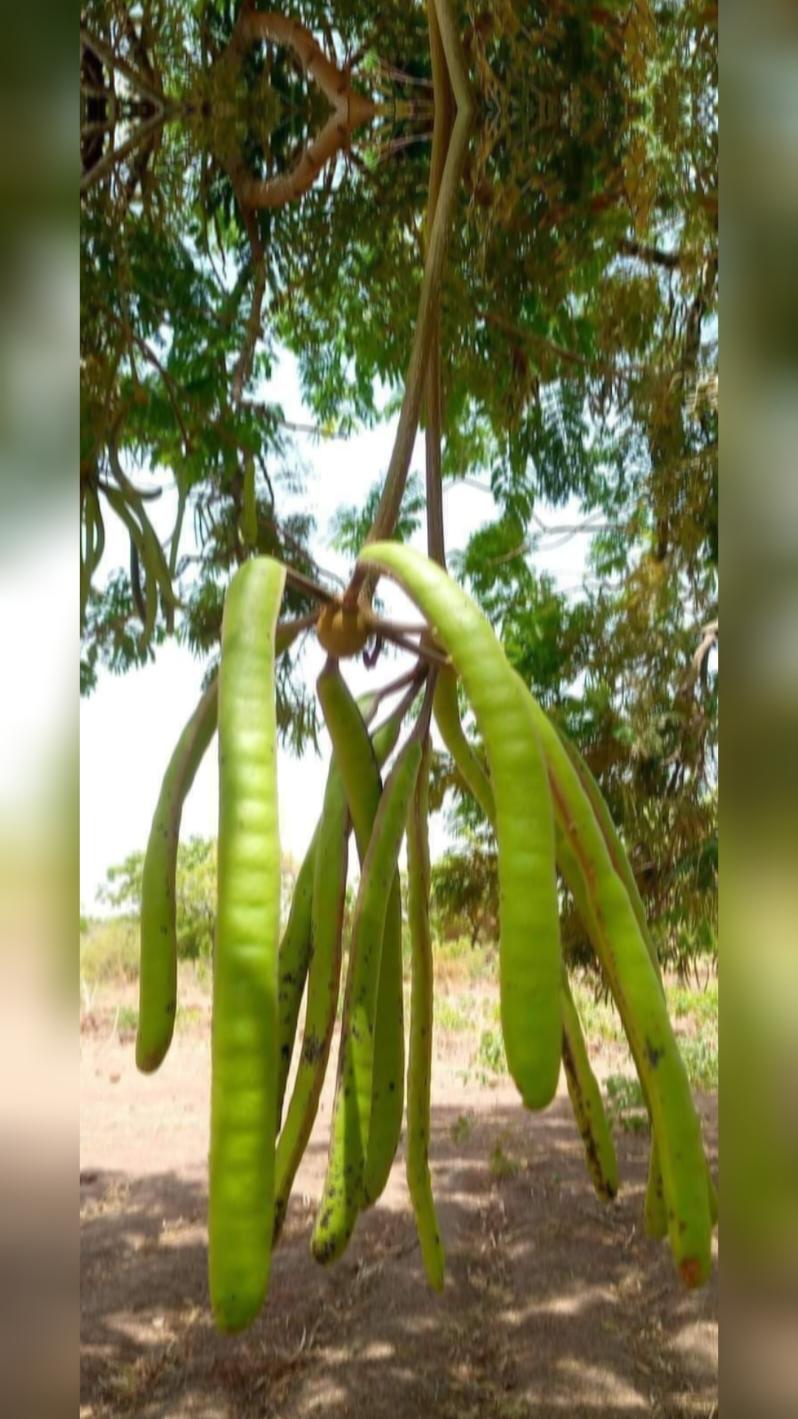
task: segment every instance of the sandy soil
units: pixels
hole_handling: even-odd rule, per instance
[[[422,1419],[532,1419],[538,1416],[711,1416],[717,1413],[717,1278],[701,1293],[686,1293],[677,1282],[666,1248],[648,1241],[641,1230],[648,1137],[618,1130],[617,1140],[624,1185],[618,1201],[607,1208],[593,1196],[565,1093],[540,1117],[523,1112],[508,1081],[495,1084],[466,1064],[473,1037],[439,1035],[433,1083],[432,1176],[447,1253],[447,1285],[440,1298],[426,1288],[399,1153],[382,1203],[362,1218],[345,1258],[329,1272],[312,1262],[307,1244],[323,1175],[331,1099],[331,1078],[295,1190],[282,1243],[274,1258],[270,1299],[257,1325],[239,1339],[216,1334],[208,1313],[206,1236],[209,1052],[206,1003],[198,1001],[159,1075],[146,1079],[136,1073],[131,1039],[120,1039],[113,1012],[99,1008],[87,1014],[81,1036],[82,1419],[134,1414],[142,1419],[311,1419]],[[700,1101],[712,1157],[717,1141],[715,1100]],[[598,1060],[602,1072],[616,1065],[609,1045]]]

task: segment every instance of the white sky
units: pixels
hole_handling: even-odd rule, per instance
[[[164,769],[180,732],[199,698],[203,666],[188,650],[171,641],[158,650],[155,663],[117,678],[101,671],[96,691],[80,703],[81,762],[80,885],[82,909],[96,911],[95,895],[109,868],[135,849],[144,849]],[[308,473],[301,501],[311,505],[318,526],[313,552],[325,568],[346,575],[348,567],[328,546],[328,528],[333,512],[343,503],[360,504],[376,478],[386,470],[397,424],[396,419],[344,441],[315,441],[301,434],[294,437]],[[299,760],[283,751],[279,765],[281,848],[300,860],[319,814],[327,764],[310,749]],[[490,494],[455,483],[445,490],[444,507],[447,550],[463,549],[471,532],[496,512]],[[183,811],[181,834],[215,836],[217,825],[217,768],[213,745],[200,769]],[[562,587],[575,587],[583,576],[587,537],[576,537],[548,553],[535,552],[535,567],[549,571]],[[302,404],[294,358],[285,354],[261,395],[281,403],[287,419],[308,422],[312,418]],[[108,518],[106,568],[127,563],[127,535]],[[405,620],[418,620],[418,614],[387,582],[380,591],[387,606]],[[310,684],[321,669],[325,654],[309,636],[302,669]],[[348,681],[356,692],[368,681],[367,673],[358,661],[347,666]],[[554,513],[538,509],[547,522],[572,523],[579,509],[571,506]],[[435,856],[446,839],[441,815],[431,826],[431,849]],[[403,671],[402,659],[383,661],[383,683]],[[417,442],[412,468],[423,474],[423,435]]]

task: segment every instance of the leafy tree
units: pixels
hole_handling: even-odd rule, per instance
[[[492,494],[498,514],[474,532],[456,569],[486,610],[517,669],[587,754],[622,828],[665,954],[675,960],[714,940],[718,691],[712,628],[717,622],[717,238],[716,7],[690,0],[515,5],[502,1],[478,13],[458,7],[482,115],[467,158],[451,240],[441,314],[446,478],[477,478]],[[128,519],[130,567],[84,577],[84,688],[91,689],[100,663],[120,671],[149,657],[173,629],[213,668],[226,581],[252,551],[274,552],[303,575],[324,581],[311,551],[313,518],[286,513],[286,498],[301,489],[301,470],[282,411],[261,396],[280,345],[297,354],[304,396],[324,438],[394,411],[406,374],[421,278],[429,161],[429,54],[423,5],[295,0],[290,9],[364,101],[392,103],[393,125],[380,109],[322,164],[319,182],[303,188],[293,177],[325,128],[326,102],[289,47],[241,42],[252,6],[147,0],[134,11],[117,0],[91,0],[83,15],[95,45],[84,49],[81,423],[81,496],[86,564],[97,555],[97,512]],[[537,571],[535,553],[552,543],[540,503],[580,508],[569,535],[589,539],[588,577],[577,598]],[[280,669],[280,727],[297,748],[316,731],[315,710],[288,657]],[[343,488],[334,544],[352,557],[370,524],[376,491],[364,508],[346,507]],[[482,873],[472,811],[452,783],[458,853]],[[112,90],[137,142],[120,158],[96,144],[110,122]],[[244,489],[254,472],[257,510],[255,539],[244,531]],[[399,533],[408,536],[421,510],[420,493],[409,486]],[[152,527],[166,565],[148,579],[143,551]],[[308,612],[311,602],[293,582],[288,611]],[[260,208],[246,198],[268,191],[286,199]]]

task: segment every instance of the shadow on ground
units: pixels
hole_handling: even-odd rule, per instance
[[[640,1224],[648,1145],[646,1135],[620,1134],[618,1145],[625,1185],[621,1198],[608,1208],[593,1197],[567,1101],[560,1100],[542,1117],[504,1106],[477,1114],[437,1108],[433,1118],[434,1185],[447,1252],[447,1286],[441,1298],[426,1288],[409,1205],[403,1191],[403,1156],[396,1161],[390,1199],[362,1218],[346,1256],[330,1271],[317,1267],[308,1251],[313,1201],[294,1198],[283,1241],[275,1256],[269,1301],[257,1324],[241,1338],[219,1337],[210,1323],[206,1276],[206,1182],[167,1173],[141,1178],[101,1172],[82,1176],[82,1414],[96,1417],[130,1413],[145,1419],[246,1419],[251,1416],[387,1419],[534,1419],[538,1416],[712,1415],[717,1399],[717,1279],[701,1294],[682,1291],[664,1248],[645,1239]],[[712,1139],[715,1123],[706,1104],[707,1135]]]

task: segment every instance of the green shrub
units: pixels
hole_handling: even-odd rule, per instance
[[[717,1091],[719,1081],[719,1067],[717,1042],[708,1036],[701,1036],[697,1038],[680,1039],[679,1043],[691,1086],[700,1090]]]
[[[443,1032],[460,1033],[468,1030],[473,1023],[473,1012],[446,997],[437,997],[434,1003],[434,1028]]]
[[[85,935],[80,938],[80,978],[89,986],[107,982],[134,981],[138,979],[139,955],[139,931],[137,922],[128,918],[116,918],[91,922]]]
[[[619,1074],[614,1074],[609,1076],[605,1082],[608,1112],[612,1120],[619,1122],[622,1128],[627,1131],[638,1132],[648,1128],[648,1118],[641,1086],[637,1077]]]
[[[507,1066],[502,1036],[499,1030],[490,1028],[483,1031],[480,1038],[477,1060],[478,1064],[490,1073],[497,1074],[506,1072]]]

